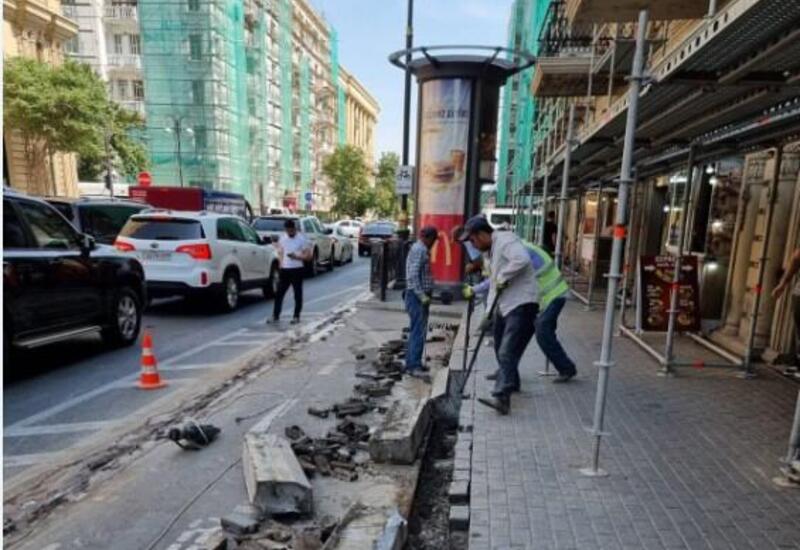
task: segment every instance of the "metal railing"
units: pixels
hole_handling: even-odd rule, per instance
[[[370,291],[377,295],[381,301],[386,301],[387,289],[396,280],[398,273],[402,273],[405,269],[405,259],[411,242],[404,242],[398,239],[389,239],[391,240],[373,241],[370,246],[371,265],[370,276]]]

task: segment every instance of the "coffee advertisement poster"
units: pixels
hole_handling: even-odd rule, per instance
[[[675,262],[674,256],[641,256],[639,264],[640,297],[642,301],[641,314],[641,327],[647,331],[668,331],[670,302]],[[678,332],[700,331],[698,260],[696,256],[682,256],[678,290],[677,314],[675,327]]]

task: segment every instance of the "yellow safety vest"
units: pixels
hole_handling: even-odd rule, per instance
[[[542,259],[543,265],[534,271],[537,279],[539,295],[538,299],[541,311],[545,310],[553,300],[562,296],[568,292],[569,287],[551,256],[542,248],[527,241],[523,241],[524,245],[531,251]]]

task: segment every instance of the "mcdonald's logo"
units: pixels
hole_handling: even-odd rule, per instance
[[[452,254],[452,245],[454,244],[447,232],[443,231],[439,231],[438,236],[431,250],[431,261],[432,263],[437,261],[438,254],[440,243],[445,243],[441,246],[444,246],[445,264],[447,266],[451,266],[453,262]]]

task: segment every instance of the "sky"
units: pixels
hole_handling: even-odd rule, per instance
[[[402,148],[403,94],[404,82],[403,71],[387,62],[388,54],[405,48],[406,0],[311,0],[312,5],[336,28],[339,36],[339,51],[340,63],[360,80],[378,101],[381,109],[376,134],[376,159],[384,151],[393,151],[400,155]],[[414,46],[433,45],[482,45],[505,46],[507,42],[507,26],[512,0],[416,0],[414,6]],[[413,164],[415,130],[413,112],[416,101],[415,94],[412,98],[411,159]],[[412,79],[412,92],[416,90],[416,84]]]

